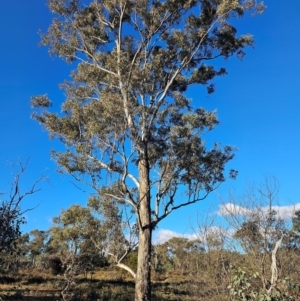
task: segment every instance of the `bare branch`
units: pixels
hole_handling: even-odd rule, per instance
[[[14,248],[14,244],[16,240],[21,234],[20,227],[21,224],[24,223],[24,219],[23,215],[27,212],[32,210],[36,208],[39,204],[35,207],[26,209],[22,211],[20,207],[21,202],[24,198],[34,194],[41,190],[36,186],[42,181],[46,178],[42,176],[32,184],[32,185],[26,192],[21,192],[20,185],[20,181],[22,176],[26,170],[29,160],[28,158],[24,164],[20,161],[17,163],[12,164],[13,167],[17,166],[19,170],[17,172],[14,176],[14,180],[11,185],[10,194],[9,192],[8,200],[0,200],[0,251],[6,251],[10,250]],[[6,194],[2,193],[1,192],[0,197]]]

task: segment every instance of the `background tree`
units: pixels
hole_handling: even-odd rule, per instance
[[[188,238],[180,237],[173,237],[165,243],[155,247],[157,254],[160,258],[160,260],[165,262],[166,269],[169,265],[169,271],[178,271],[181,275],[193,272],[192,271],[191,264],[194,265],[195,263],[193,256],[197,256],[204,251],[203,246],[200,241],[196,239],[194,240],[189,240]]]
[[[27,167],[28,159],[25,164],[21,162],[11,165],[17,169],[16,173],[13,175],[14,179],[11,185],[10,191],[9,193],[1,192],[0,190],[0,253],[3,252],[7,253],[12,252],[16,249],[17,244],[17,240],[21,235],[21,225],[25,223],[24,215],[27,211],[33,209],[29,209],[21,210],[21,203],[23,199],[41,190],[37,186],[45,177],[41,177],[33,183],[33,185],[24,191],[21,190],[20,183],[22,175],[25,173]]]
[[[131,251],[135,250],[137,245],[137,228],[135,223],[132,223],[132,218],[134,213],[128,210],[128,204],[124,203],[119,204],[121,202],[113,197],[114,191],[114,187],[109,188],[102,188],[107,192],[101,197],[91,197],[88,201],[88,206],[98,217],[101,221],[100,228],[93,233],[90,233],[90,237],[95,247],[99,252],[108,256],[113,264],[128,271],[135,279],[136,275],[136,269],[132,269],[125,261],[129,261],[127,257]],[[102,233],[100,237],[98,233]]]
[[[275,203],[277,202],[278,188],[278,181],[274,178],[266,178],[264,183],[260,185],[255,185],[247,187],[245,194],[240,198],[233,194],[230,194],[228,203],[224,206],[224,215],[227,220],[234,230],[233,238],[235,241],[235,247],[238,252],[244,251],[248,269],[250,273],[255,274],[261,281],[259,290],[263,291],[263,294],[270,295],[278,289],[279,281],[285,278],[281,273],[283,268],[279,263],[279,253],[284,237],[287,232],[288,227],[282,218],[275,209]]]
[[[30,240],[28,246],[29,252],[28,257],[29,255],[30,264],[34,267],[40,269],[44,269],[46,266],[45,261],[46,261],[45,257],[47,248],[47,244],[49,240],[49,231],[41,231],[37,229],[35,229],[29,232]]]
[[[14,248],[9,251],[11,252],[1,252],[0,255],[0,273],[2,273],[5,275],[11,275],[16,276],[20,269],[28,268],[28,253],[29,249],[28,247],[29,239],[29,235],[25,233],[14,240]]]
[[[288,232],[284,240],[284,242],[287,248],[295,250],[300,250],[300,212],[298,209],[297,212],[296,210],[292,219],[292,227],[291,231]]]
[[[205,85],[210,94],[215,90],[211,80],[226,73],[225,68],[216,68],[210,62],[219,57],[227,58],[235,54],[242,58],[244,47],[253,44],[252,36],[248,35],[238,37],[236,28],[230,23],[234,17],[240,17],[248,10],[262,12],[263,5],[252,0],[172,0],[158,1],[106,0],[80,1],[49,0],[49,9],[57,15],[47,33],[42,35],[42,44],[48,46],[51,54],[58,55],[70,63],[78,60],[77,69],[71,73],[72,80],[61,85],[67,98],[62,107],[64,114],[60,116],[43,109],[51,106],[51,102],[46,95],[33,97],[31,105],[43,110],[32,115],[49,131],[51,137],[59,138],[66,146],[66,152],[52,152],[53,157],[62,168],[76,179],[93,187],[100,200],[110,197],[121,204],[130,204],[136,215],[136,225],[139,237],[138,258],[136,278],[136,300],[151,300],[150,264],[152,233],[157,224],[175,210],[202,200],[225,179],[225,164],[233,158],[233,148],[229,146],[222,148],[216,143],[212,148],[207,147],[203,139],[203,134],[213,129],[218,123],[216,113],[207,111],[198,104],[194,107],[185,93],[191,85]],[[115,186],[112,194],[101,186],[109,180],[108,186]],[[235,177],[236,172],[231,171],[228,176]]]
[[[258,222],[259,221],[250,220],[243,222],[243,223],[239,229],[235,232],[234,237],[236,239],[240,242],[243,248],[247,253],[250,252],[256,252],[256,254],[260,254],[264,246],[263,243],[263,236],[261,232],[260,226]]]
[[[62,296],[65,301],[69,301],[74,297],[76,285],[76,276],[81,273],[85,272],[85,268],[86,264],[85,260],[81,260],[81,251],[85,248],[86,240],[89,240],[88,232],[91,227],[97,226],[98,220],[94,220],[89,209],[77,205],[73,205],[66,210],[62,210],[61,215],[57,217],[53,218],[53,225],[50,229],[50,237],[49,244],[53,251],[52,257],[59,260],[61,264],[61,269],[64,274],[64,280],[61,292]]]

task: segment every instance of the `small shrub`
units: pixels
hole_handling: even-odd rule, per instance
[[[63,274],[65,270],[65,268],[64,268],[61,260],[57,257],[53,257],[48,259],[49,263],[49,265],[51,272],[52,275],[56,275]]]

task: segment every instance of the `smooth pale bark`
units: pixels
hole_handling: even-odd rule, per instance
[[[139,217],[139,237],[138,258],[136,279],[135,296],[135,301],[151,301],[151,271],[150,267],[151,251],[151,237],[152,233],[151,224],[150,196],[149,166],[147,158],[144,158],[139,161],[140,189]]]
[[[127,271],[131,274],[133,278],[136,278],[136,275],[132,269],[126,265],[122,263],[118,263],[115,265]]]
[[[268,294],[271,294],[272,289],[276,286],[278,278],[277,260],[277,253],[278,249],[281,244],[283,239],[283,234],[280,239],[277,241],[271,254],[272,254],[271,274],[271,279],[270,283],[271,283],[270,287],[267,291]]]

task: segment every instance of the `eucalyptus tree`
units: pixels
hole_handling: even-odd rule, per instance
[[[111,256],[116,266],[123,266],[115,258],[127,255],[128,241],[124,235],[121,228],[122,223],[118,220],[118,216],[114,216],[113,221],[107,220],[101,209],[94,204],[94,200],[90,199],[88,207],[83,207],[79,205],[72,205],[67,210],[63,210],[59,216],[53,218],[53,226],[49,229],[48,249],[48,253],[53,254],[58,256],[66,267],[73,257],[79,271],[81,267],[87,268],[87,266],[101,261],[105,263],[106,257]],[[109,211],[112,219],[113,204],[109,204]],[[101,213],[99,219],[95,214]],[[135,273],[129,269],[126,269],[133,274]]]
[[[172,266],[172,270],[178,270],[181,275],[186,274],[192,274],[194,269],[197,264],[197,260],[195,260],[199,255],[200,253],[204,253],[204,248],[202,244],[199,239],[190,240],[184,237],[174,237],[169,240],[163,244],[156,246],[156,254],[157,260],[159,257],[161,261],[164,261],[165,266]],[[157,261],[156,266],[158,266],[164,262],[158,263]]]
[[[85,258],[86,257],[83,251],[87,242],[89,241],[93,232],[99,230],[99,220],[94,219],[89,209],[78,205],[73,205],[66,210],[63,210],[59,216],[53,218],[53,225],[49,231],[50,235],[49,242],[49,250],[51,250],[54,256],[53,258],[57,260],[61,263],[61,268],[64,273],[64,279],[61,293],[64,300],[71,300],[74,296],[74,290],[77,284],[76,277],[78,274],[86,272],[88,266]]]
[[[47,243],[49,239],[49,232],[47,231],[43,231],[36,229],[32,230],[29,234],[30,236],[30,240],[28,246],[29,251],[29,255],[32,267],[40,268],[44,268],[43,264],[46,251],[47,247]]]
[[[235,18],[241,17],[246,11],[261,12],[264,5],[253,0],[92,0],[88,1],[72,0],[48,0],[49,9],[56,15],[46,34],[42,34],[41,44],[48,46],[50,53],[76,65],[76,70],[71,73],[71,80],[60,85],[65,91],[66,99],[62,106],[62,115],[49,111],[51,102],[47,95],[32,97],[31,105],[39,110],[32,116],[48,130],[51,137],[60,139],[66,146],[66,151],[51,153],[61,168],[76,179],[94,187],[100,202],[110,197],[121,206],[127,202],[136,214],[136,227],[138,231],[138,260],[136,276],[136,300],[151,300],[150,272],[151,240],[152,230],[173,211],[202,200],[226,178],[225,164],[233,158],[233,148],[229,146],[221,147],[217,144],[210,148],[206,147],[203,137],[204,133],[212,130],[218,123],[216,113],[207,111],[196,100],[192,103],[185,93],[191,85],[204,85],[210,94],[214,91],[213,78],[226,74],[226,69],[214,67],[212,63],[216,58],[227,58],[235,54],[242,58],[244,48],[253,43],[251,35],[237,36],[237,30],[230,22]],[[231,171],[228,176],[235,178],[236,172]],[[111,184],[115,188],[108,193]]]
[[[61,214],[58,216],[53,218],[53,226],[49,229],[50,236],[48,245],[53,249],[60,257],[62,261],[67,266],[70,258],[74,257],[80,266],[80,261],[79,259],[81,254],[82,248],[86,241],[91,239],[96,231],[101,236],[100,225],[100,221],[94,218],[91,213],[89,208],[78,206],[80,205],[73,205],[66,210],[62,210]]]

